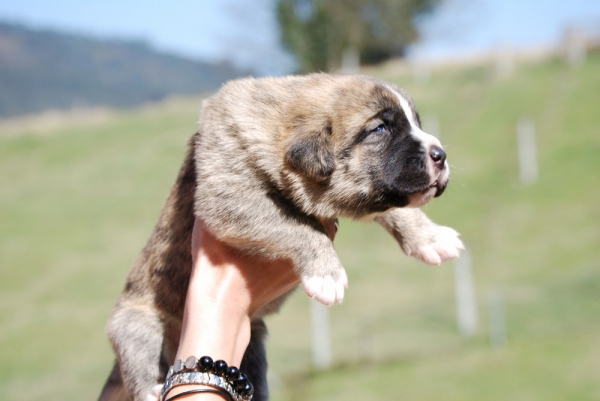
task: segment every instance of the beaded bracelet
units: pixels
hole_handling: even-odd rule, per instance
[[[254,391],[254,387],[248,380],[247,376],[239,371],[235,366],[228,367],[226,362],[222,360],[213,362],[212,358],[205,356],[199,359],[193,356],[186,358],[185,364],[182,360],[177,360],[174,365],[170,367],[161,394],[160,400],[164,401],[167,393],[173,388],[181,385],[192,384],[200,384],[209,386],[224,390],[236,401],[251,401]]]

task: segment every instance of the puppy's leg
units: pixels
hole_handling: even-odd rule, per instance
[[[443,261],[458,257],[461,250],[464,250],[464,245],[458,237],[460,234],[451,228],[438,225],[431,221],[420,209],[410,208],[396,208],[384,215],[375,218],[375,221],[382,225],[398,242],[405,253],[429,264],[438,265]]]
[[[163,347],[163,326],[157,312],[150,307],[144,306],[126,305],[128,306],[118,306],[108,322],[107,331],[118,359],[123,385],[134,401],[145,400],[147,395],[151,392],[152,388],[163,381],[166,375],[167,368],[167,362],[161,359]]]
[[[264,233],[267,236],[262,239],[265,251],[269,252],[270,256],[288,258],[292,260],[300,276],[303,288],[310,297],[328,306],[343,302],[344,292],[347,287],[348,281],[346,273],[333,246],[332,242],[321,223],[315,218],[308,216],[295,216],[295,219],[283,218],[274,219],[267,227]]]
[[[119,365],[116,360],[114,366],[105,384],[99,397],[99,401],[130,401],[130,398],[127,393],[123,384],[121,373],[119,367]]]
[[[308,295],[327,305],[342,302],[347,280],[346,273],[324,228],[317,218],[300,213],[295,206],[286,199],[275,193],[264,193],[264,183],[253,181],[257,179],[250,175],[237,174],[225,175],[217,179],[209,172],[199,167],[198,172],[199,176],[196,193],[195,214],[204,219],[208,229],[218,238],[234,247],[246,252],[258,254],[268,258],[288,259],[292,261],[301,278],[304,289]]]
[[[267,364],[266,353],[264,345],[264,341],[267,334],[267,329],[262,319],[253,319],[251,326],[251,337],[250,342],[245,352],[240,368],[248,377],[250,382],[254,385],[255,393],[254,391],[253,401],[267,401],[269,397],[267,381]]]

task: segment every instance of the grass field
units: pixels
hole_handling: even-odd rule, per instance
[[[320,373],[310,368],[310,322],[308,298],[298,290],[280,315],[270,318],[269,358],[272,366],[273,400],[600,400],[600,54],[592,54],[583,66],[571,68],[556,60],[519,65],[513,77],[497,81],[484,66],[434,71],[431,82],[416,85],[410,75],[391,68],[372,70],[373,74],[398,83],[413,95],[423,117],[436,115],[452,168],[452,183],[447,193],[426,208],[435,221],[458,229],[471,252],[478,298],[479,328],[476,337],[463,339],[456,329],[452,263],[430,268],[406,257],[379,226],[342,221],[336,246],[349,275],[350,285],[344,305],[331,308],[334,368]],[[96,399],[113,359],[103,328],[132,261],[146,241],[181,162],[186,137],[194,132],[199,99],[191,99],[160,106],[122,112],[91,122],[58,123],[47,129],[35,124],[0,126],[0,396],[7,400]],[[540,179],[528,187],[519,183],[515,128],[517,120],[525,115],[536,122]],[[489,347],[487,301],[490,292],[499,289],[506,295],[509,343],[502,348]]]

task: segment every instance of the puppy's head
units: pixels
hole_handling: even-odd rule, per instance
[[[337,214],[358,218],[395,207],[418,207],[444,192],[449,180],[449,170],[446,160],[446,155],[438,139],[422,131],[419,118],[412,101],[407,94],[394,85],[367,77],[355,76],[313,76],[313,84],[304,91],[306,99],[292,111],[293,131],[285,153],[285,161],[292,170],[305,178],[305,199],[309,202],[321,203]]]

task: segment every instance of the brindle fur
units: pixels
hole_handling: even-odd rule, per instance
[[[410,203],[409,194],[421,191],[429,185],[419,151],[411,140],[399,138],[411,129],[390,88],[407,96],[392,85],[367,77],[318,75],[233,81],[204,103],[198,132],[192,139],[182,167],[148,243],[135,261],[106,329],[118,358],[99,400],[143,400],[153,386],[163,381],[177,350],[191,264],[190,246],[194,215],[202,217],[208,228],[216,237],[243,251],[270,257],[291,259],[301,277],[329,277],[338,281],[345,272],[319,219],[343,216],[358,219],[374,218],[396,238],[405,252],[419,257],[419,248],[436,242],[437,227],[418,209],[400,208]],[[277,309],[282,300],[278,300],[254,317],[251,340],[241,367],[250,377],[256,388],[255,401],[268,399],[266,383],[266,362],[263,340],[267,330],[261,317]],[[369,143],[366,139],[375,121],[381,120],[393,126],[398,139],[387,146]]]

